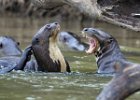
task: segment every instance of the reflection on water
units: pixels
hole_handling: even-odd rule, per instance
[[[16,17],[12,18],[11,17],[9,18],[1,17],[0,20],[0,34],[3,35],[9,35],[14,37],[22,43],[22,45],[24,45],[30,43],[32,37],[40,27],[47,23],[57,21],[57,19],[40,19],[20,18]],[[121,45],[133,47],[140,47],[140,32],[136,32],[129,30],[124,29],[113,25],[102,22],[95,22],[89,21],[91,22],[87,22],[83,23],[86,25],[80,25],[82,24],[78,21],[63,21],[65,22],[60,22],[63,31],[71,31],[78,34],[84,28],[81,26],[90,27],[95,27],[100,29],[111,34],[118,40]],[[89,24],[86,24],[87,23]]]
[[[54,99],[63,100],[95,100],[96,96],[100,93],[99,92],[103,87],[111,78],[110,76],[103,76],[95,74],[97,68],[95,63],[94,56],[90,55],[87,55],[83,52],[78,52],[62,50],[64,55],[71,65],[72,73],[47,73],[49,74],[43,73],[34,73],[18,72],[14,72],[4,75],[0,75],[0,100],[56,100]],[[30,44],[32,37],[40,27],[44,25],[47,22],[52,22],[56,20],[52,19],[32,19],[24,18],[26,19],[20,18],[7,18],[2,17],[4,18],[0,18],[0,34],[3,35],[8,35],[12,36],[21,43],[22,50],[23,48],[29,44]],[[118,40],[121,45],[126,46],[139,48],[140,46],[140,36],[138,32],[134,32],[129,30],[123,29],[119,27],[101,22],[92,22],[88,23],[83,23],[89,27],[96,27],[101,29],[111,34]],[[71,31],[79,34],[83,27],[82,26],[84,25],[80,25],[80,22],[76,21],[70,22],[72,21],[69,21],[65,22],[61,22],[62,30],[67,31]],[[138,56],[130,55],[126,55],[127,58],[131,61],[136,62],[140,62],[140,57]],[[140,98],[139,93],[138,93],[128,99],[129,100],[137,100]]]

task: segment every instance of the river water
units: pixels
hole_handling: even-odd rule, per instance
[[[22,72],[20,71],[8,73],[9,74],[0,75],[0,100],[95,100],[97,96],[100,92],[105,84],[111,79],[111,76],[107,76],[101,75],[96,74],[96,69],[97,69],[94,56],[92,55],[88,55],[87,56],[85,52],[78,52],[66,50],[60,46],[64,55],[68,61],[71,67],[72,73],[32,73]],[[104,31],[108,32],[114,36],[119,42],[123,51],[125,52],[125,55],[130,61],[138,63],[140,62],[140,33],[125,29],[109,24],[103,22],[85,21],[85,22],[81,24],[80,22],[75,20],[76,21],[68,21],[60,22],[63,31],[69,31],[74,32],[80,35],[80,31],[85,27],[94,27],[102,29]],[[0,35],[9,35],[13,37],[18,41],[21,43],[21,48],[23,49],[29,44],[30,44],[32,37],[40,27],[47,23],[51,22],[58,21],[57,19],[37,19],[13,17],[0,17]],[[128,98],[127,100],[139,100],[140,97],[139,92],[134,95]]]

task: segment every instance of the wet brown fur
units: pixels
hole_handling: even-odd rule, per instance
[[[57,35],[59,31],[59,28],[55,27],[53,27],[53,23],[49,24],[51,26],[52,25],[51,29],[47,29],[47,26],[45,26],[46,28],[40,33],[34,36],[33,41],[32,46],[35,57],[39,66],[38,68],[40,71],[49,72],[70,72],[70,68],[67,62],[64,58],[60,50],[57,45]],[[37,41],[34,39],[37,39],[38,42],[36,44],[34,41]]]

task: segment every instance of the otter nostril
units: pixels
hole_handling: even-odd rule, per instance
[[[85,28],[84,31],[88,31],[88,28]]]

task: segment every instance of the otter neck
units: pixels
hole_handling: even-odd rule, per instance
[[[108,63],[109,64],[111,65],[111,63],[113,63],[118,60],[122,60],[120,59],[125,60],[125,58],[121,51],[119,46],[117,42],[115,41],[111,43],[105,48],[104,48],[103,52],[98,56],[96,61],[99,69],[101,66],[103,70],[104,68],[103,67],[107,65],[109,67]]]
[[[100,44],[100,48],[98,50],[95,54],[95,56],[100,58],[105,56],[109,55],[110,52],[111,55],[115,55],[113,56],[118,55],[116,56],[120,55],[120,57],[124,58],[124,57],[117,42],[115,39],[114,41],[113,41],[109,43],[102,43]]]
[[[59,61],[60,62],[61,70],[61,72],[65,72],[66,70],[66,66],[67,66],[64,58],[56,42],[55,41],[51,41],[50,39],[49,46],[49,54],[50,58],[54,61],[52,62]]]
[[[109,74],[117,72],[116,71],[114,67],[116,62],[119,61],[124,60],[122,61],[126,61],[126,60],[122,53],[121,52],[121,51],[117,42],[116,41],[112,41],[107,47],[107,48],[96,60],[98,68],[98,73],[102,73],[107,74],[108,73]]]

